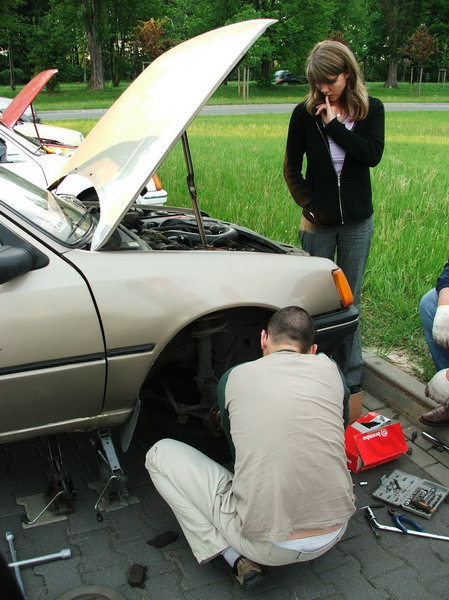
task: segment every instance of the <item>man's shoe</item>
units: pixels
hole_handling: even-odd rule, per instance
[[[440,406],[422,415],[419,420],[425,425],[432,426],[442,426],[449,425],[449,406]]]
[[[232,570],[233,575],[240,585],[246,588],[254,586],[262,580],[262,568],[256,563],[241,555],[236,561]]]

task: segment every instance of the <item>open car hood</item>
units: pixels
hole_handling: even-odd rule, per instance
[[[4,110],[0,117],[0,120],[6,125],[12,128],[16,125],[18,121],[24,112],[32,103],[36,97],[47,83],[58,71],[57,69],[48,69],[50,70],[43,71],[30,80],[26,86],[22,89],[12,101],[10,105]]]
[[[88,178],[96,190],[100,203],[100,218],[92,240],[91,250],[97,250],[106,242],[142,189],[191,122],[227,75],[237,64],[251,46],[275,20],[269,19],[257,19],[238,23],[217,29],[184,42],[161,55],[131,84],[95,126],[68,161],[64,170],[64,175],[75,172]]]

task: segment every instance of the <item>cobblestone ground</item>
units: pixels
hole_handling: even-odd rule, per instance
[[[127,454],[118,456],[128,477],[127,486],[132,502],[128,507],[104,513],[104,521],[97,521],[94,506],[98,495],[94,484],[100,477],[94,449],[88,434],[74,434],[60,437],[65,469],[69,471],[78,493],[73,513],[59,521],[26,528],[21,523],[28,497],[45,491],[49,466],[44,442],[40,440],[0,446],[0,552],[10,561],[6,532],[12,532],[19,560],[58,552],[65,547],[71,550],[71,558],[22,568],[21,573],[28,600],[55,600],[64,593],[80,586],[93,585],[110,586],[128,600],[228,600],[252,596],[266,600],[436,600],[449,599],[449,542],[380,531],[378,540],[365,520],[364,510],[359,510],[352,519],[343,540],[325,555],[309,563],[267,569],[263,582],[251,591],[245,591],[231,580],[219,561],[200,566],[196,564],[183,535],[171,512],[154,489],[144,468],[145,444],[136,439]],[[397,469],[449,486],[449,454],[434,451],[418,432],[416,440],[408,442],[413,452],[387,464],[353,476],[358,508],[377,502],[370,495],[381,484],[381,477]],[[449,536],[449,507],[445,502],[430,520],[417,518],[427,531]],[[135,562],[146,567],[145,587],[131,587],[128,582],[128,570]],[[160,549],[148,545],[148,540],[167,531],[177,532],[178,539]],[[393,418],[390,408],[379,406],[374,398],[368,396],[365,409],[375,409]],[[373,510],[382,524],[392,524],[385,507]],[[404,431],[409,439],[416,429],[401,418]],[[4,590],[0,590],[0,598],[4,598]]]

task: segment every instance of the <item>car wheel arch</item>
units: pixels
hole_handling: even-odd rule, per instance
[[[276,309],[258,306],[235,306],[204,314],[187,324],[173,336],[155,360],[139,394],[142,404],[137,429],[141,435],[148,431],[148,442],[154,442],[158,434],[190,443],[213,458],[220,456],[227,452],[226,445],[211,425],[211,415],[216,407],[216,385],[220,377],[229,367],[261,357],[260,333]]]

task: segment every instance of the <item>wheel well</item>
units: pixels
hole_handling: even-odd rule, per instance
[[[238,307],[215,312],[201,317],[187,326],[174,337],[158,358],[147,378],[141,391],[142,407],[138,430],[153,442],[158,436],[171,437],[191,444],[212,457],[223,456],[228,453],[227,441],[217,428],[213,418],[217,403],[216,388],[220,378],[230,367],[261,357],[260,336],[274,310],[257,307]]]
[[[186,369],[201,373],[210,366],[217,378],[232,366],[255,359],[261,356],[260,342],[260,334],[262,329],[266,328],[268,321],[274,310],[260,307],[237,307],[214,312],[200,317],[182,329],[167,345],[155,363],[144,385],[146,388],[153,377],[165,366],[171,364],[181,365]],[[205,366],[204,361],[210,361],[210,365]]]

